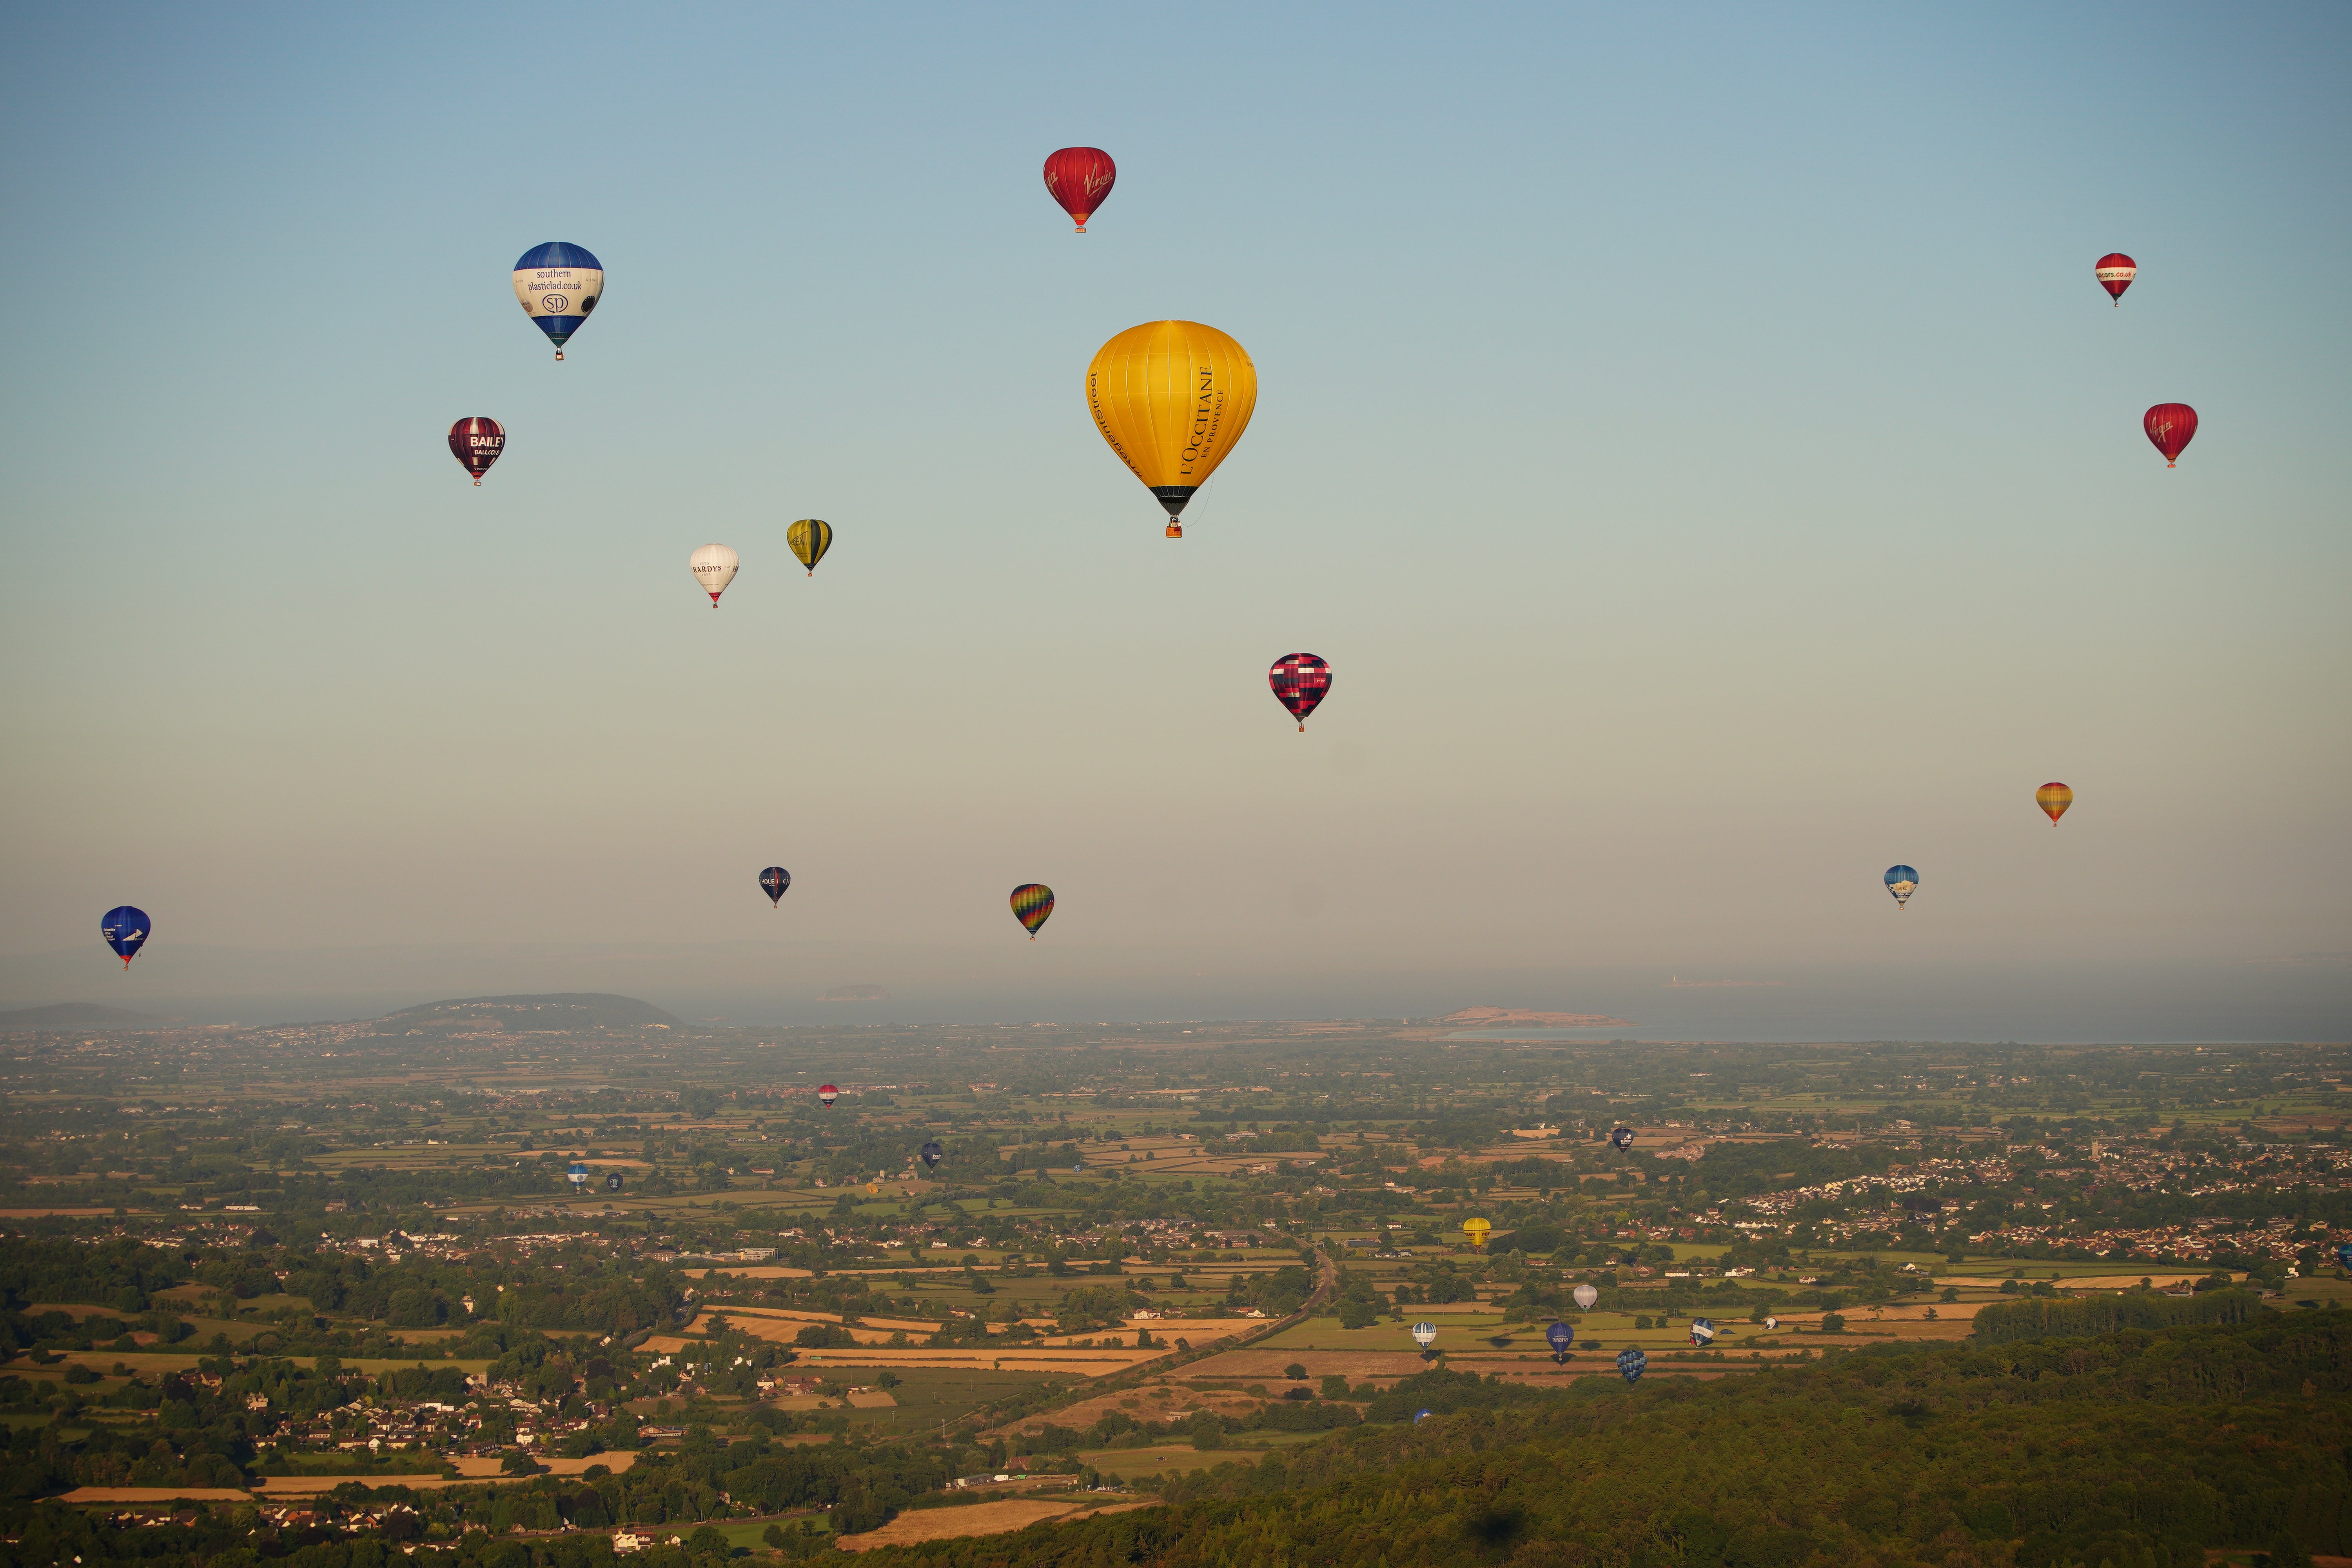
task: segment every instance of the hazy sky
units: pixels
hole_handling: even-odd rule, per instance
[[[843,979],[1035,1013],[1370,1011],[1417,1000],[1582,1007],[1600,977],[1794,979],[1829,998],[1927,975],[1965,1001],[1944,1033],[2166,1033],[2097,1008],[2125,973],[2212,973],[2212,997],[2259,996],[2278,956],[2352,952],[2352,512],[2347,483],[2352,13],[2342,7],[1195,7],[249,6],[25,8],[0,64],[0,354],[5,360],[0,1005],[87,999],[169,1010],[299,970],[310,1011],[501,986],[493,942],[533,948],[514,984],[595,985],[615,944],[678,958],[635,990],[691,1015],[721,973],[738,1014],[784,1019]],[[1081,373],[1105,338],[1163,316],[1212,322],[1247,346],[1262,382],[1255,420],[1174,542],[1086,416]],[[509,291],[513,259],[550,238],[594,250],[609,291],[560,366]],[[1072,142],[1113,152],[1118,186],[1082,238],[1041,188],[1043,156]],[[1301,737],[1265,689],[1265,666],[1294,649],[1329,658],[1336,689]],[[454,418],[502,420],[509,450],[476,490],[443,443]],[[160,934],[126,977],[95,931],[117,901],[149,909]],[[2352,1026],[2352,969],[2305,969],[2304,1027]],[[2203,422],[2176,470],[2142,437],[2141,411],[2177,399]],[[744,569],[714,614],[685,564],[707,540],[735,546]],[[1061,898],[1034,948],[1004,904],[1030,879]],[[782,539],[803,515],[838,530],[813,582]],[[2111,248],[2142,266],[2119,310],[2091,277]],[[2051,778],[2079,795],[2054,832],[2031,798]],[[1924,883],[1899,914],[1879,876],[1900,860]],[[777,913],[753,882],[771,861],[796,879]]]

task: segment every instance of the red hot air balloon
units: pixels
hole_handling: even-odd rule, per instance
[[[506,434],[498,422],[486,416],[473,416],[460,419],[451,426],[447,439],[452,453],[472,476],[477,486],[502,453]]]
[[[2195,410],[2186,404],[2169,403],[2151,406],[2144,415],[2144,428],[2148,438],[2167,458],[2168,468],[2175,466],[2178,458],[2189,443],[2198,429],[2199,420]]]
[[[817,1092],[817,1096],[822,1105],[829,1109],[838,1099],[840,1091],[836,1086],[828,1083],[822,1086]]]
[[[1044,181],[1050,195],[1075,219],[1076,233],[1085,234],[1087,220],[1111,191],[1116,178],[1116,165],[1108,153],[1091,147],[1068,147],[1055,152],[1044,163]]]
[[[2129,256],[2119,253],[2112,253],[2100,258],[2095,267],[2095,277],[2118,306],[2121,296],[2130,286],[2136,276],[2136,264]]]
[[[1269,684],[1276,697],[1298,721],[1298,729],[1303,732],[1305,720],[1328,694],[1334,678],[1328,665],[1322,658],[1309,653],[1293,653],[1277,659],[1268,672]]]

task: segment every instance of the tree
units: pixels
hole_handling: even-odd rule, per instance
[[[1307,1369],[1301,1363],[1295,1363],[1287,1364],[1284,1370],[1285,1377],[1292,1381],[1303,1381],[1307,1375]]]
[[[1842,1314],[1832,1311],[1824,1313],[1821,1321],[1821,1331],[1827,1333],[1843,1332],[1847,1321]]]

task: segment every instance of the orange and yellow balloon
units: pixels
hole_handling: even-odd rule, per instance
[[[2044,784],[2038,789],[2035,796],[2037,804],[2049,816],[2053,826],[2073,803],[2074,792],[2064,783],[2052,782]]]
[[[1237,342],[1219,330],[1192,321],[1162,321],[1129,328],[1106,342],[1092,360],[1086,376],[1087,402],[1098,430],[1118,457],[1153,493],[1168,513],[1167,538],[1181,538],[1181,513],[1244,435],[1254,411],[1257,387],[1254,363]]]

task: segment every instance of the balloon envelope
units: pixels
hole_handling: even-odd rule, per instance
[[[1912,868],[1902,864],[1889,868],[1885,875],[1885,885],[1900,907],[1904,906],[1919,883],[1919,874]]]
[[[740,566],[740,559],[736,552],[723,544],[710,543],[698,548],[690,553],[689,567],[697,581],[709,595],[713,608],[717,607],[720,595],[736,575]]]
[[[133,906],[119,906],[106,913],[101,921],[101,935],[118,956],[121,957],[126,967],[151,933],[152,924],[144,911]]]
[[[1631,1148],[1635,1140],[1636,1135],[1633,1129],[1626,1127],[1619,1127],[1611,1132],[1610,1141],[1612,1145],[1622,1151]]]
[[[814,569],[830,547],[834,531],[829,524],[821,520],[803,519],[791,524],[787,531],[788,547],[813,577]]]
[[[1572,1298],[1580,1310],[1590,1310],[1599,1300],[1599,1290],[1590,1283],[1580,1283],[1573,1289]]]
[[[503,428],[498,422],[486,416],[470,416],[455,421],[446,437],[452,453],[472,476],[477,486],[501,454],[506,437]]]
[[[604,287],[601,262],[583,247],[564,242],[546,242],[526,252],[515,264],[512,281],[515,291],[528,315],[555,344],[557,361],[563,360],[563,346],[594,310]]]
[[[1696,1346],[1704,1346],[1711,1342],[1716,1336],[1717,1331],[1711,1321],[1702,1317],[1694,1319],[1689,1326],[1690,1342]]]
[[[1244,432],[1254,411],[1257,387],[1255,366],[1238,342],[1219,330],[1189,321],[1162,321],[1136,326],[1113,337],[1097,353],[1086,374],[1086,392],[1090,413],[1106,442],[1158,499],[1169,516],[1168,536],[1181,537],[1179,516],[1200,486],[1206,482]]]
[[[568,1179],[574,1187],[582,1187],[585,1185],[590,1176],[589,1169],[584,1163],[573,1163],[567,1173]]]
[[[772,908],[779,905],[782,895],[789,889],[792,879],[788,870],[779,866],[772,866],[763,869],[758,879],[759,886],[772,898]]]
[[[1473,1216],[1463,1221],[1461,1225],[1462,1230],[1474,1247],[1484,1247],[1492,1227],[1490,1222],[1481,1217]]]
[[[1636,1383],[1646,1368],[1646,1354],[1638,1348],[1622,1351],[1615,1359],[1617,1369],[1629,1384]]]
[[[920,1148],[919,1155],[926,1167],[933,1169],[943,1160],[945,1152],[943,1147],[937,1140],[926,1142]]]
[[[1076,233],[1085,234],[1087,222],[1108,195],[1116,180],[1116,164],[1108,153],[1092,147],[1066,147],[1049,154],[1044,164],[1044,183],[1052,196],[1075,221]]]
[[[1415,1322],[1410,1329],[1411,1337],[1424,1349],[1433,1343],[1438,1331],[1433,1323],[1424,1321]]]
[[[2198,429],[2198,416],[2192,406],[2178,403],[2152,405],[2144,416],[2144,428],[2148,438],[2167,458],[2168,468],[2176,465],[2178,458],[2189,443]]]
[[[1042,884],[1022,884],[1013,890],[1010,899],[1011,910],[1034,941],[1037,932],[1052,913],[1055,906],[1055,896],[1051,889]]]
[[[818,1091],[818,1098],[822,1105],[828,1108],[832,1106],[839,1097],[840,1091],[835,1085],[828,1083],[822,1086]]]
[[[1431,1409],[1425,1407],[1417,1411],[1412,1418],[1412,1422],[1416,1424],[1431,1416],[1433,1413]]]
[[[2352,1243],[2338,1244],[2336,1254],[2339,1266],[2352,1269]]]
[[[2073,803],[2074,792],[2063,783],[2047,783],[2037,790],[2035,798],[2038,805],[2046,813],[2054,826]]]
[[[607,1173],[604,1179],[604,1185],[607,1192],[616,1193],[622,1191],[625,1185],[625,1178],[622,1173],[615,1171]]]
[[[2136,264],[2129,256],[2119,253],[2111,253],[2098,259],[2095,270],[2096,279],[2110,295],[2112,300],[2119,304],[2120,297],[2131,284],[2136,275]]]
[[[1565,1322],[1554,1321],[1546,1328],[1546,1338],[1556,1351],[1566,1351],[1573,1342],[1573,1331]]]
[[[1303,731],[1305,718],[1311,714],[1328,693],[1334,679],[1327,660],[1310,653],[1295,653],[1283,656],[1268,670],[1269,686],[1277,699],[1298,721],[1298,729]]]
[[[1776,1330],[1780,1325],[1776,1316],[1768,1316],[1764,1321],[1763,1326],[1768,1330]]]

